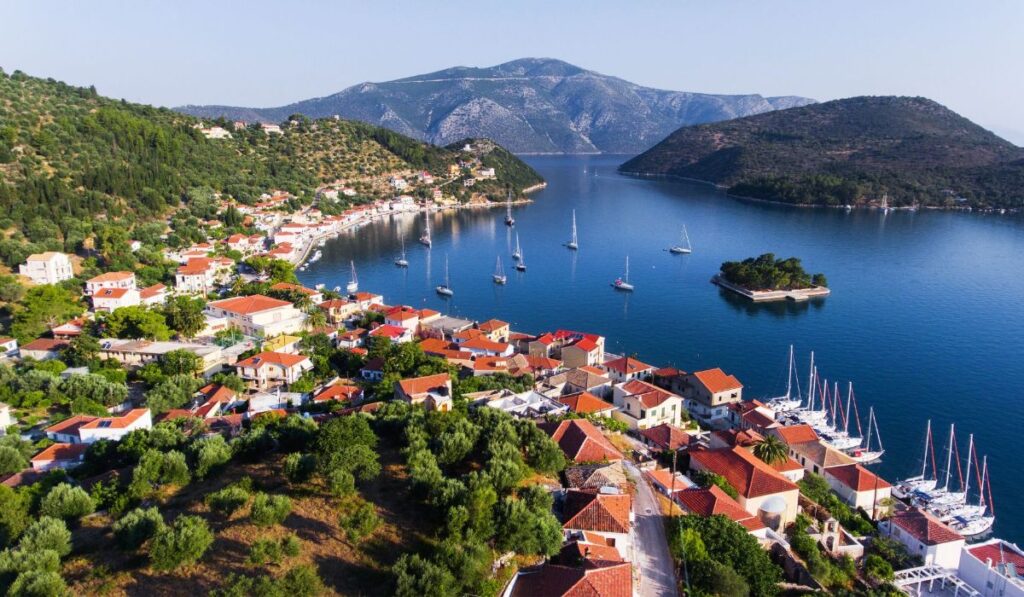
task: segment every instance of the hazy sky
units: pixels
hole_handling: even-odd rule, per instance
[[[103,95],[168,106],[213,103],[265,107],[330,94],[357,82],[390,80],[458,65],[487,66],[522,57],[552,57],[648,86],[687,91],[809,96],[821,100],[867,94],[924,95],[1024,145],[1024,1],[860,0],[854,2],[810,1],[639,1],[442,1],[306,2],[157,0],[66,2],[4,0],[0,13],[0,65],[8,72],[16,69],[81,85],[94,84]]]

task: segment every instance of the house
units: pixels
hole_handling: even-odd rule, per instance
[[[509,390],[498,390],[475,393],[467,396],[470,400],[478,401],[476,403],[507,412],[517,417],[533,419],[539,417],[564,414],[568,410],[565,405],[533,390],[528,391],[517,394],[513,393]]]
[[[639,436],[643,443],[654,450],[661,452],[676,451],[696,445],[699,436],[691,435],[675,425],[664,423],[655,426],[639,429]]]
[[[357,314],[363,310],[357,302],[340,299],[329,299],[318,304],[318,307],[325,312],[328,322],[336,325],[342,323]]]
[[[579,566],[567,566],[549,562],[539,566],[520,569],[500,597],[632,597],[633,593],[631,565],[627,562],[614,562],[598,561]]]
[[[655,367],[628,356],[624,356],[604,363],[604,369],[608,371],[610,376],[615,383],[622,383],[634,380],[645,380],[650,377]]]
[[[138,429],[152,429],[151,411],[147,408],[142,409],[133,409],[120,416],[100,417],[84,423],[78,429],[78,434],[82,443],[92,443],[101,439],[105,440],[118,441],[131,432]]]
[[[301,331],[305,324],[305,315],[291,303],[259,294],[212,301],[206,305],[206,314],[211,317],[225,320],[226,327],[235,327],[248,336],[272,337],[282,334],[291,334]]]
[[[8,337],[0,337],[0,358],[10,358],[18,356],[19,352],[19,347],[16,339]]]
[[[60,325],[53,327],[50,331],[54,338],[59,339],[68,340],[81,335],[86,324],[86,318],[79,317],[68,321]]]
[[[984,596],[1017,597],[1024,597],[1024,552],[1015,544],[998,539],[991,539],[984,542],[966,546],[962,550],[957,576]]]
[[[585,391],[561,396],[558,401],[567,406],[570,411],[577,414],[601,417],[610,417],[615,410],[615,406],[588,392]]]
[[[121,271],[104,273],[94,277],[86,281],[83,293],[87,296],[94,296],[99,290],[108,289],[136,289],[136,278],[134,272]]]
[[[799,490],[798,486],[744,448],[736,446],[731,448],[715,449],[699,449],[690,451],[690,468],[696,471],[705,471],[723,476],[738,493],[737,502],[750,514],[756,516],[770,528],[778,532],[795,519],[798,512],[798,502]]]
[[[733,428],[744,430],[753,430],[763,435],[769,430],[783,426],[775,418],[775,412],[758,400],[753,400],[729,404],[729,419]]]
[[[613,403],[618,409],[613,415],[614,419],[627,423],[631,429],[643,429],[656,426],[664,423],[679,426],[683,409],[683,402],[682,398],[649,383],[636,379],[613,386]]]
[[[651,374],[651,382],[657,386],[679,395],[684,395],[686,390],[686,381],[687,373],[675,367],[665,367],[654,370]]]
[[[134,288],[103,288],[95,291],[91,296],[91,300],[94,312],[112,312],[117,309],[124,307],[136,306],[141,304],[141,299],[140,292]]]
[[[294,354],[300,353],[299,346],[302,341],[302,337],[287,334],[283,334],[267,340],[262,344],[262,350],[267,351]]]
[[[282,130],[280,126],[276,124],[271,124],[261,123],[260,128],[263,132],[269,135],[272,134],[283,134]]]
[[[0,436],[6,435],[7,429],[16,422],[15,418],[11,416],[11,407],[5,403],[0,402]]]
[[[833,491],[846,503],[854,508],[858,508],[868,513],[871,518],[876,519],[885,513],[886,509],[878,505],[891,498],[891,484],[859,464],[847,464],[824,469],[824,477]]]
[[[846,454],[831,447],[819,441],[789,444],[789,456],[801,465],[806,471],[821,475],[826,470],[833,467],[856,463],[854,459]]]
[[[336,383],[323,389],[312,398],[313,403],[322,403],[334,401],[350,403],[357,402],[362,399],[363,393],[362,389],[356,386],[340,383]]]
[[[485,335],[490,341],[497,342],[508,343],[510,334],[510,323],[495,319],[490,319],[477,325],[477,329]]]
[[[585,368],[576,368],[553,375],[543,381],[541,388],[544,393],[563,394],[570,394],[582,392],[588,392],[596,396],[604,398],[611,395],[611,380],[600,371],[592,367]]]
[[[692,416],[704,424],[713,427],[720,427],[724,425],[729,413],[728,405],[742,401],[742,384],[734,376],[726,374],[719,367],[689,374],[686,378],[686,407]]]
[[[304,355],[273,352],[262,352],[240,361],[234,365],[238,375],[249,384],[251,388],[262,390],[281,385],[289,385],[297,381],[307,371],[312,369],[313,365],[309,358]]]
[[[200,357],[202,371],[204,372],[221,365],[225,359],[223,350],[215,344],[205,344],[171,341],[158,341],[123,339],[101,339],[99,356],[104,359],[114,359],[129,368],[140,367],[152,362],[161,362],[167,354],[173,351],[186,351]]]
[[[562,347],[560,353],[560,358],[567,367],[580,367],[589,365],[594,366],[600,365],[603,361],[604,357],[604,337],[588,335],[572,343]]]
[[[73,277],[72,265],[68,255],[57,252],[46,252],[30,255],[25,264],[19,265],[19,274],[27,277],[35,284],[55,284]]]
[[[402,400],[413,405],[423,404],[428,410],[449,411],[452,407],[452,385],[451,376],[447,373],[438,374],[401,380],[394,383],[395,399]]]
[[[54,424],[44,429],[44,432],[47,438],[58,443],[82,443],[78,432],[80,427],[86,423],[90,422],[97,417],[87,415],[76,415]]]
[[[597,533],[615,547],[624,560],[630,556],[630,533],[634,515],[632,511],[632,495],[611,488],[602,490],[584,490],[570,489],[566,492],[562,508],[563,531],[568,539],[579,533]]]
[[[368,360],[360,370],[360,376],[363,380],[371,382],[378,382],[382,380],[384,374],[383,370],[385,363],[384,359],[377,357],[375,357]]]
[[[408,328],[385,324],[383,324],[371,330],[369,334],[370,338],[379,337],[387,338],[394,343],[404,343],[411,342],[414,338],[413,331]]]
[[[167,288],[164,284],[158,283],[151,286],[144,288],[139,291],[139,296],[141,304],[148,306],[159,305],[166,303],[167,293]]]
[[[33,470],[43,472],[55,469],[71,469],[81,464],[88,449],[88,444],[82,443],[54,443],[31,458],[30,463]]]
[[[414,334],[419,326],[420,312],[410,307],[396,307],[385,314],[385,324],[388,325],[405,329]]]
[[[368,334],[367,330],[360,328],[357,328],[343,332],[338,333],[334,342],[338,348],[350,349],[364,346],[366,338]]]
[[[593,462],[610,462],[622,460],[623,456],[615,446],[589,421],[585,419],[569,419],[558,422],[538,424],[560,447],[568,459],[576,463]]]
[[[459,350],[469,352],[477,356],[489,356],[508,357],[514,353],[513,345],[500,342],[495,342],[482,335],[467,340],[457,341]]]
[[[694,482],[678,471],[673,474],[671,470],[664,468],[655,468],[644,472],[645,476],[655,490],[664,495],[670,497],[679,491],[696,486]]]
[[[22,358],[29,358],[41,361],[50,360],[59,358],[61,351],[71,343],[68,340],[43,338],[39,338],[21,346],[19,353]]]
[[[676,492],[674,502],[678,504],[682,510],[688,514],[704,516],[722,515],[744,526],[750,534],[760,538],[766,538],[768,529],[758,517],[752,515],[719,487],[711,484],[708,488],[692,487]]]
[[[320,304],[324,299],[323,294],[318,290],[305,287],[303,285],[280,282],[273,284],[269,289],[273,291],[293,292],[306,295],[313,304]]]
[[[568,488],[598,490],[605,487],[615,487],[625,492],[631,490],[632,482],[625,471],[621,459],[610,463],[577,465],[567,467],[564,473]]]
[[[879,529],[881,534],[899,541],[906,547],[909,554],[919,556],[925,565],[932,565],[954,570],[958,569],[961,557],[961,551],[965,544],[965,538],[930,514],[916,507],[896,512],[889,518],[880,522]]]
[[[226,283],[229,279],[234,262],[226,258],[192,257],[185,264],[178,267],[176,271],[175,288],[179,293],[194,294],[207,294],[217,289],[219,285]]]

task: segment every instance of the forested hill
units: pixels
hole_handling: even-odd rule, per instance
[[[18,71],[9,75],[0,71],[0,231],[0,256],[8,264],[24,257],[9,255],[13,245],[24,245],[23,239],[50,249],[73,251],[92,234],[95,222],[116,220],[128,227],[136,222],[160,216],[188,201],[193,190],[222,192],[248,203],[271,189],[282,189],[309,199],[319,182],[347,179],[385,178],[390,172],[429,169],[436,175],[446,174],[448,166],[470,157],[495,168],[498,178],[473,187],[473,191],[504,197],[506,183],[519,190],[542,181],[537,173],[509,153],[489,142],[473,142],[472,156],[455,147],[440,148],[361,122],[329,119],[313,121],[301,116],[283,126],[284,134],[266,134],[257,126],[231,132],[231,138],[207,139],[197,128],[201,120],[166,109],[103,98],[92,88],[73,87],[50,79],[34,78]]]
[[[914,97],[857,97],[779,111],[719,123],[681,128],[656,146],[622,165],[620,171],[631,174],[677,176],[726,185],[733,194],[800,204],[853,205],[877,204],[887,194],[891,205],[970,206],[984,208],[1019,208],[1024,206],[1024,150],[933,101]]]

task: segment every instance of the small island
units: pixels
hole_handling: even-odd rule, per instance
[[[724,262],[721,267],[721,271],[712,278],[713,283],[756,302],[785,300],[804,301],[812,298],[825,297],[831,293],[823,273],[807,274],[799,258],[777,259],[773,253],[765,253],[756,258],[752,257],[741,261]]]

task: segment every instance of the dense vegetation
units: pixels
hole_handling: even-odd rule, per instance
[[[770,252],[755,258],[751,257],[740,261],[724,262],[721,266],[721,275],[728,282],[752,291],[806,289],[816,286],[827,286],[827,280],[822,273],[811,275],[806,272],[798,258],[778,259]]]
[[[831,205],[878,205],[886,195],[891,206],[923,205],[948,207],[1021,208],[1024,204],[1024,151],[929,99],[905,97],[856,97],[710,124],[682,128],[651,149],[619,167],[625,173],[677,176],[725,185],[735,195],[800,204]]]
[[[689,515],[666,519],[666,523],[672,555],[684,565],[677,575],[689,584],[690,594],[701,596],[734,596],[769,597],[778,594],[777,584],[782,578],[782,570],[770,561],[768,553],[744,527],[722,515],[707,517]]]

